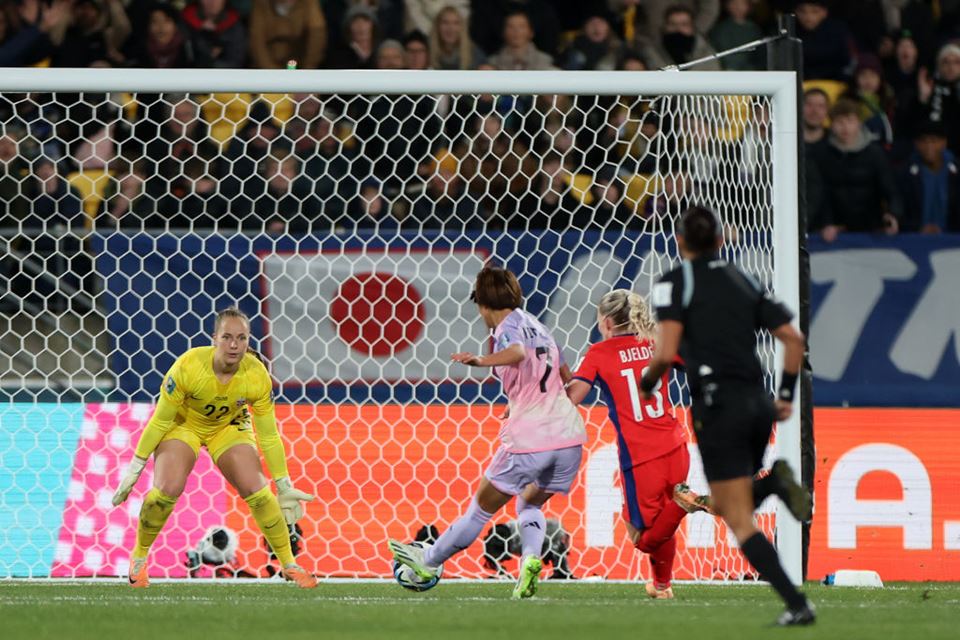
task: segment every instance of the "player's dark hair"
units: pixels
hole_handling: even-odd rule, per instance
[[[515,309],[522,305],[522,292],[516,276],[506,268],[496,267],[484,267],[477,275],[474,288],[469,299],[477,304],[494,310]]]
[[[682,216],[677,229],[677,233],[682,236],[688,250],[698,254],[712,252],[717,249],[723,233],[723,228],[720,218],[712,209],[702,206],[694,205],[687,209]]]

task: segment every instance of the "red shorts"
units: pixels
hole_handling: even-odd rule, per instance
[[[649,527],[668,502],[672,501],[675,484],[686,482],[690,463],[689,451],[685,443],[667,454],[639,464],[626,471],[621,471],[621,480],[623,496],[623,508],[622,513],[624,520],[639,530]]]

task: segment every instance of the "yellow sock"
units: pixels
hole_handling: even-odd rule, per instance
[[[166,495],[157,488],[152,488],[147,494],[141,507],[137,532],[137,541],[133,553],[133,558],[138,559],[147,557],[149,550],[174,508],[177,498]]]
[[[278,502],[269,485],[245,498],[250,508],[251,513],[274,552],[282,566],[296,563],[290,547],[289,531]]]

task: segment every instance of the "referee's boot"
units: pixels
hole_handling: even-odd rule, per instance
[[[784,503],[793,516],[799,521],[806,522],[812,518],[812,499],[809,492],[796,481],[793,471],[786,460],[780,459],[775,461],[771,468],[771,475],[776,479],[776,494]]]
[[[797,609],[788,609],[784,611],[776,621],[776,626],[802,626],[814,624],[816,620],[815,608],[811,602],[807,601],[804,606]]]

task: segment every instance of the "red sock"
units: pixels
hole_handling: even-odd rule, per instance
[[[668,541],[672,539],[683,519],[688,514],[679,506],[670,499],[649,527],[644,530],[635,546],[640,550],[652,554],[657,549]]]
[[[670,586],[672,577],[672,572],[677,546],[675,537],[672,537],[662,544],[649,555],[650,562],[653,574],[654,584],[658,589],[663,589]]]

